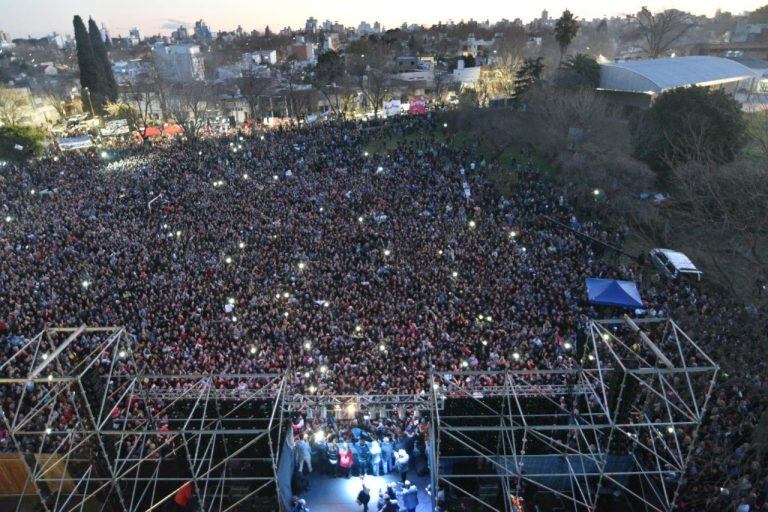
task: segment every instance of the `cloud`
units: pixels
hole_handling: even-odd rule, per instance
[[[170,29],[174,30],[181,26],[191,26],[192,24],[188,22],[180,20],[172,19],[165,19],[161,26],[162,29]]]

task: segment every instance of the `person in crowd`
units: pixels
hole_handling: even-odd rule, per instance
[[[295,450],[297,461],[297,467],[299,472],[304,472],[305,464],[307,468],[307,472],[312,473],[311,449],[310,445],[306,439],[307,435],[305,433],[304,436],[298,438],[295,442]]]
[[[400,449],[395,453],[396,460],[395,465],[395,469],[399,474],[401,478],[401,482],[404,483],[407,481],[407,476],[409,469],[410,456],[408,454],[405,449]]]
[[[357,496],[356,503],[362,507],[363,512],[368,512],[368,508],[371,496],[370,495],[370,491],[364,482],[360,491]]]
[[[381,454],[382,466],[383,474],[387,474],[393,469],[394,465],[394,448],[393,444],[391,440],[388,436],[384,436],[381,443]]]
[[[381,471],[382,458],[381,454],[382,454],[381,446],[376,438],[373,438],[370,444],[369,448],[371,460],[372,475],[379,476]]]
[[[306,500],[305,500],[301,498],[297,499],[293,508],[291,512],[309,512],[310,509],[306,506]]]
[[[361,437],[356,444],[357,460],[358,466],[359,476],[363,476],[368,474],[370,466],[371,456],[370,449],[366,441],[365,442]]]
[[[403,505],[407,512],[415,512],[419,502],[418,499],[418,490],[417,486],[406,480],[403,485],[402,495]]]
[[[353,453],[350,449],[347,443],[342,443],[339,448],[339,468],[343,477],[350,478],[352,468],[354,461]]]

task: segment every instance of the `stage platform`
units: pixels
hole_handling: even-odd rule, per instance
[[[308,508],[313,512],[360,512],[363,508],[354,502],[361,488],[360,477],[352,477],[348,479],[339,477],[332,477],[316,471],[308,475],[310,490],[300,496],[306,500]],[[365,476],[366,483],[371,490],[371,501],[369,505],[369,511],[377,511],[377,504],[380,490],[390,482],[400,482],[399,474],[392,473],[387,475],[379,476]],[[429,476],[420,477],[414,472],[409,472],[408,479],[419,488],[418,498],[420,502],[416,512],[429,512],[431,508],[431,499],[424,490],[429,484]],[[405,510],[401,499],[398,499],[401,510]]]

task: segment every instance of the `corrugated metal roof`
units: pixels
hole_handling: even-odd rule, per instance
[[[694,85],[713,85],[751,79],[755,77],[754,72],[748,67],[729,59],[709,56],[687,56],[683,57],[639,60],[601,64],[601,89],[635,92],[659,93],[669,89]]]

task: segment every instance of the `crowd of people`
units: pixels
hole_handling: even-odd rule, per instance
[[[218,388],[248,386],[250,381],[222,375],[291,371],[291,392],[311,394],[416,394],[429,392],[429,370],[566,369],[578,366],[574,348],[588,318],[600,316],[585,296],[586,277],[628,277],[638,281],[649,315],[673,317],[728,370],[718,382],[679,501],[680,510],[722,510],[747,503],[755,510],[767,509],[768,481],[759,446],[751,436],[766,405],[766,367],[758,347],[765,342],[765,311],[745,311],[717,292],[698,285],[672,282],[636,265],[613,266],[590,241],[542,219],[544,214],[614,245],[621,245],[626,232],[594,221],[579,222],[565,191],[530,167],[523,166],[511,193],[501,197],[482,176],[498,166],[481,160],[470,147],[458,148],[446,138],[402,137],[422,131],[441,131],[434,119],[407,117],[380,123],[330,122],[297,129],[248,133],[111,153],[106,160],[97,152],[69,153],[0,169],[0,357],[7,359],[46,325],[124,325],[134,337],[133,359],[159,374],[213,373]],[[356,451],[359,439],[337,434],[324,440],[341,462],[344,446]],[[6,386],[0,392],[4,412],[16,409],[19,394]],[[392,151],[369,151],[372,141],[404,140]],[[181,389],[190,382],[176,379],[158,384]],[[384,451],[384,437],[364,441],[370,453],[374,440]],[[0,443],[7,451],[15,448],[1,431]],[[58,414],[59,427],[66,427],[70,414]]]

